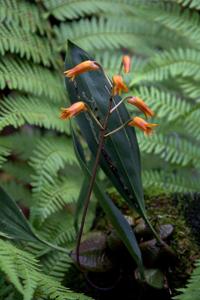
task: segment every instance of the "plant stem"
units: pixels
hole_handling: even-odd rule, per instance
[[[98,126],[102,129],[103,129],[103,126],[102,125],[98,120],[92,110],[88,107],[88,112],[90,115],[94,120]]]
[[[111,114],[114,110],[118,109],[116,108],[118,107],[125,101],[130,98],[132,98],[132,96],[128,96],[122,99],[111,109]]]
[[[127,120],[127,121],[117,128],[111,131],[104,135],[106,136],[103,137],[107,137],[117,132],[122,129],[126,126],[127,126],[127,124],[133,119],[131,119]]]
[[[76,260],[79,267],[81,270],[81,267],[79,257],[79,251],[81,239],[85,222],[85,220],[88,208],[91,195],[95,181],[96,176],[99,162],[100,156],[104,141],[104,136],[106,131],[111,109],[112,103],[112,97],[110,97],[108,110],[103,124],[103,128],[100,129],[99,140],[99,142],[95,160],[93,167],[93,168],[87,194],[85,201],[85,203],[82,218],[80,227],[77,239],[76,249],[75,254],[76,252]]]

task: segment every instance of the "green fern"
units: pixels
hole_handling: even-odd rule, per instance
[[[30,165],[33,169],[35,173],[32,177],[32,184],[34,192],[41,192],[42,186],[46,183],[53,183],[53,178],[57,173],[59,169],[64,168],[65,164],[69,163],[70,164],[74,164],[76,161],[73,150],[72,146],[72,142],[64,138],[55,138],[53,139],[42,139],[38,144],[34,151],[32,156],[30,160]]]
[[[62,282],[66,274],[66,273],[71,265],[71,260],[70,260],[68,255],[64,253],[52,252],[47,256],[47,258],[43,260],[42,261],[44,273],[55,278],[60,282]]]
[[[31,130],[29,127],[26,127],[21,130],[21,132],[14,133],[6,136],[1,136],[0,139],[0,144],[4,147],[8,148],[10,152],[16,156],[21,160],[26,160],[30,158],[32,154],[34,147],[40,139],[40,135],[42,134],[36,130],[34,131],[34,135],[29,134]],[[20,139],[20,144],[19,142]]]
[[[200,278],[200,260],[197,260],[196,262],[196,266],[185,288],[181,288],[177,291],[181,293],[180,294],[174,297],[173,298],[173,299],[180,300],[190,300],[190,299],[194,300],[198,300],[200,296],[199,280]]]
[[[70,19],[74,19],[80,17],[87,16],[92,14],[109,13],[113,13],[113,4],[115,7],[115,13],[123,14],[127,13],[134,12],[133,4],[133,0],[113,0],[105,1],[105,0],[100,2],[97,0],[66,0],[59,0],[55,2],[54,0],[44,0],[44,4],[48,12],[46,15],[47,17],[50,13],[51,14],[56,18],[60,20]]]
[[[23,0],[18,1],[14,0],[1,0],[0,20],[2,22],[6,20],[7,23],[12,23],[18,26],[24,27],[23,28],[27,31],[29,31],[35,33],[38,29],[40,34],[44,34],[48,29],[49,27],[48,22],[47,22],[42,18],[41,17],[40,11],[38,10],[37,6],[27,1]]]
[[[161,171],[162,172],[152,170],[148,171],[147,170],[143,172],[143,181],[144,187],[147,191],[151,189],[151,188],[155,189],[155,188],[159,190],[161,192],[173,193],[175,192],[179,193],[198,192],[199,190],[199,183],[198,179],[192,178],[188,174],[188,176],[181,175],[179,174],[175,175],[171,172],[167,172]]]
[[[36,35],[26,31],[22,28],[9,24],[3,24],[3,22],[0,26],[0,36],[1,40],[0,47],[0,54],[4,55],[7,51],[12,53],[16,53],[20,55],[20,57],[24,57],[27,59],[31,59],[35,63],[40,63],[40,62],[46,66],[50,66],[51,64],[55,65],[56,61],[55,59],[55,55],[53,55],[51,46],[48,41],[48,39],[44,37],[40,37]]]
[[[170,137],[170,134],[164,136],[160,134],[153,135],[147,139],[144,139],[143,135],[138,135],[140,148],[143,153],[152,154],[160,156],[163,160],[169,162],[170,164],[184,167],[187,166],[193,167],[200,168],[200,159],[199,146],[180,137],[176,133],[175,137],[172,132]]]
[[[69,133],[69,124],[64,122],[59,119],[59,108],[65,105],[61,101],[59,105],[51,102],[48,98],[44,97],[25,96],[17,95],[13,96],[5,97],[3,100],[0,110],[0,130],[4,128],[9,125],[11,125],[16,128],[17,128],[25,124],[35,125],[49,129],[54,129],[61,132]]]
[[[164,53],[158,54],[149,61],[138,76],[132,81],[131,85],[138,83],[142,81],[163,81],[169,79],[169,78],[190,77],[194,78],[196,80],[200,79],[200,73],[199,69],[200,61],[200,56],[198,51],[191,49],[173,49]]]
[[[65,177],[58,180],[57,178],[56,178],[53,183],[47,183],[43,184],[42,191],[33,194],[34,200],[36,203],[37,207],[35,213],[37,213],[38,217],[38,219],[42,222],[49,216],[53,213],[54,213],[62,209],[68,204],[70,204],[76,201],[78,197],[79,193],[80,179],[79,177],[74,178]]]
[[[199,26],[200,18],[199,13],[195,11],[191,12],[190,10],[183,10],[181,6],[169,2],[167,6],[167,4],[159,7],[158,8],[154,6],[154,10],[148,10],[146,9],[140,14],[158,23],[158,25],[162,25],[177,36],[178,40],[177,39],[177,43],[180,38],[187,40],[187,47],[194,47],[199,48],[199,42],[198,37],[200,33]]]
[[[0,145],[0,169],[6,160],[7,156],[9,156],[10,152],[10,150],[6,147]]]
[[[70,207],[68,206],[63,210],[54,214],[53,213],[53,217],[49,217],[42,223],[38,229],[41,235],[47,240],[49,240],[54,243],[58,245],[68,245],[68,247],[72,246],[75,241],[76,237],[76,234],[73,222],[73,217],[71,212],[70,211]],[[58,219],[60,220],[58,223]]]
[[[63,300],[70,299],[89,299],[88,297],[78,294],[72,292],[66,288],[62,286],[59,282],[53,279],[49,276],[44,274],[41,270],[38,262],[34,256],[12,245],[11,243],[0,240],[0,268],[9,278],[12,283],[23,296],[23,300],[30,300],[34,297],[42,297],[40,298],[48,297],[52,299],[58,299]]]
[[[45,68],[36,65],[30,62],[22,60],[7,56],[3,56],[0,61],[0,89],[5,89],[3,88],[8,87],[9,89],[32,93],[38,96],[42,95],[48,97],[54,101],[59,102],[66,98],[63,85],[58,72],[52,72]]]
[[[199,10],[200,8],[200,4],[199,0],[176,0],[176,1],[185,7],[188,7],[192,9],[196,9]]]
[[[177,85],[178,83],[180,87],[185,95],[186,95],[190,98],[195,100],[199,98],[200,90],[199,84],[198,80],[194,80],[194,78],[192,77],[188,77],[186,78],[179,78],[177,81]]]
[[[105,49],[109,50],[118,49],[121,47],[133,48],[137,52],[141,52],[147,54],[154,54],[151,45],[152,39],[156,39],[156,35],[152,33],[146,25],[144,29],[142,24],[140,28],[137,24],[137,18],[133,19],[131,24],[128,22],[120,22],[120,19],[115,18],[108,19],[104,17],[98,18],[94,17],[90,20],[86,19],[82,19],[78,22],[74,21],[70,26],[66,24],[62,24],[58,27],[55,27],[55,33],[57,37],[58,50],[67,50],[67,40],[69,39],[83,48],[88,51],[95,52],[95,50]],[[144,38],[144,37],[149,40],[149,45]],[[164,38],[162,42],[166,42],[166,36],[164,41]],[[159,29],[155,27],[154,31]],[[143,34],[143,39],[140,38]]]
[[[169,122],[173,122],[180,118],[183,118],[190,113],[193,109],[193,105],[184,99],[180,97],[179,98],[176,94],[163,89],[160,89],[153,87],[142,86],[137,89],[136,89],[135,93],[140,97],[145,100],[145,101],[152,109],[155,113],[157,118],[162,119],[166,119],[168,123]]]

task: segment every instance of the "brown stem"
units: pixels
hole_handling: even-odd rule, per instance
[[[106,131],[111,109],[112,103],[112,96],[109,101],[109,105],[107,113],[103,124],[103,128],[101,129],[100,130],[99,139],[99,143],[95,160],[93,167],[93,168],[90,181],[89,184],[87,195],[85,199],[85,203],[83,213],[80,227],[77,239],[76,248],[76,252],[75,250],[76,256],[76,260],[79,267],[81,270],[81,267],[79,257],[79,251],[81,239],[85,222],[85,220],[90,199],[93,188],[94,185],[97,172],[100,156],[104,141],[104,136]]]

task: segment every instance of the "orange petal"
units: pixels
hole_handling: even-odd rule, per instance
[[[81,112],[84,111],[88,110],[87,109],[87,108],[84,102],[80,101],[81,102],[77,102],[73,104],[70,107],[66,108],[61,108],[62,112],[61,110],[60,118],[64,120],[66,120],[75,116]]]
[[[86,72],[95,70],[99,69],[99,67],[94,61],[88,60],[86,61],[85,61],[68,70],[65,71],[64,74],[66,77],[73,79],[72,80],[78,75]]]
[[[134,105],[142,111],[146,116],[147,118],[148,116],[151,117],[155,114],[154,113],[143,100],[138,97],[134,97],[130,98],[127,102],[130,104]]]
[[[122,90],[124,92],[128,92],[128,88],[124,82],[123,83],[123,79],[122,76],[118,75],[114,75],[113,78],[113,95],[121,94]]]
[[[131,64],[131,59],[129,55],[124,55],[122,59],[123,67],[124,67],[124,71],[125,73],[129,73],[130,72]]]

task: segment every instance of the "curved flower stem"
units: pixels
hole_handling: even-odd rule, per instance
[[[111,114],[115,109],[116,111],[117,107],[119,107],[122,103],[130,98],[132,98],[132,96],[128,96],[126,97],[121,100],[111,109]]]
[[[90,115],[94,120],[100,128],[101,129],[103,129],[103,126],[102,125],[96,117],[92,110],[88,107],[90,106],[87,106],[88,112]]]
[[[79,251],[81,240],[82,235],[85,222],[85,220],[88,208],[91,195],[95,181],[96,176],[98,168],[99,161],[101,153],[102,148],[103,146],[105,133],[107,128],[108,120],[109,120],[110,112],[112,104],[112,97],[110,97],[108,109],[105,119],[104,118],[103,128],[100,129],[99,139],[98,150],[97,148],[96,158],[93,167],[90,181],[89,183],[87,195],[85,199],[85,203],[82,217],[81,222],[80,228],[78,234],[76,248],[75,252],[76,254],[76,260],[79,267],[81,269],[80,261],[79,256]]]
[[[133,119],[130,119],[128,120],[120,126],[112,131],[104,135],[104,137],[107,137],[117,132],[122,129],[126,126],[127,126],[127,124]]]

